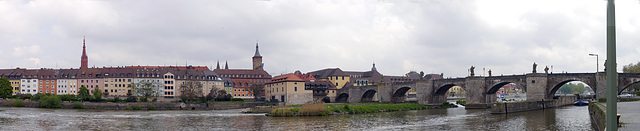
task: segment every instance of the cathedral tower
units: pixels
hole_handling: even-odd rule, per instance
[[[256,43],[256,50],[254,56],[252,57],[253,63],[253,69],[256,70],[263,70],[262,56],[260,55],[258,47],[258,43]]]
[[[81,59],[81,67],[80,67],[81,69],[88,68],[88,58],[86,54],[85,38],[83,36],[83,49]]]

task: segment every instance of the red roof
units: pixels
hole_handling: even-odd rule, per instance
[[[306,81],[315,80],[317,79],[311,74],[307,73],[308,74],[298,74],[297,76],[302,79]]]
[[[262,70],[242,69],[215,69],[214,72],[220,76],[226,78],[233,78],[231,79],[240,78],[250,78],[263,79],[267,79],[271,78],[271,74],[270,76],[266,71]]]
[[[286,82],[302,82],[306,81],[298,77],[294,74],[292,73],[288,73],[290,74],[287,74],[276,76],[272,79],[271,80],[269,83]]]
[[[208,67],[204,66],[190,66],[192,65],[188,66],[143,66],[137,65],[139,66],[127,66],[124,68],[145,68],[149,69],[158,68],[165,68],[176,69],[185,70],[189,69],[202,70],[210,70]]]

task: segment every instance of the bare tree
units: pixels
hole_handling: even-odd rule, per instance
[[[141,96],[145,98],[153,97],[157,97],[156,98],[162,94],[162,90],[163,84],[159,82],[155,81],[146,81],[142,80],[141,82],[131,84],[134,86],[131,86],[132,90],[134,96]]]
[[[180,86],[181,96],[182,99],[187,101],[199,99],[197,98],[204,96],[203,89],[203,85],[201,82],[193,80],[189,80]]]
[[[254,96],[254,100],[257,100],[258,96],[262,94],[264,91],[264,85],[262,84],[252,84],[250,88],[249,87],[249,92]]]

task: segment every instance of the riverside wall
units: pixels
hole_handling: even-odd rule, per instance
[[[571,105],[577,100],[577,96],[560,96],[556,99],[555,99],[547,101],[532,101],[516,102],[494,103],[492,104],[491,109],[491,113],[498,114],[503,114],[517,112],[536,110],[549,108],[553,108],[562,106]]]
[[[147,109],[150,106],[155,106],[156,110],[213,110],[236,109],[251,108],[257,106],[263,106],[268,104],[262,102],[255,102],[233,103],[207,103],[193,104],[189,104],[178,102],[128,102],[124,103],[102,102],[82,102],[83,109],[91,109],[114,110],[125,110],[135,105],[141,106],[143,110]],[[24,103],[24,107],[39,108],[40,106],[39,102],[35,101],[29,101],[27,100],[22,103]],[[13,100],[0,100],[0,106],[5,107],[9,107],[13,106]],[[73,102],[68,102],[66,101],[61,103],[63,109],[73,109]]]
[[[601,131],[604,130],[606,122],[606,107],[600,104],[599,104],[595,101],[591,101],[588,108],[590,117],[596,128]]]

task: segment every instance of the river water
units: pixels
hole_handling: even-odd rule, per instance
[[[490,114],[489,110],[483,109],[466,110],[462,108],[436,109],[392,112],[334,116],[308,117],[267,117],[262,114],[243,114],[238,110],[185,111],[115,111],[93,110],[53,109],[0,107],[0,130],[593,130],[587,107],[566,106],[559,108],[507,114]]]

